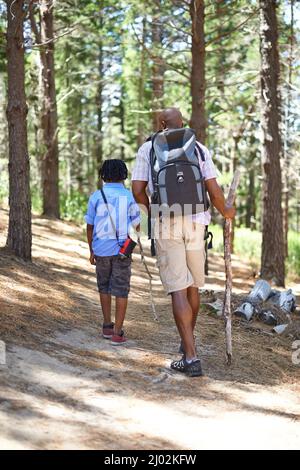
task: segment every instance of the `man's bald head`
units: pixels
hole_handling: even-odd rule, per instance
[[[177,129],[183,127],[183,118],[181,113],[179,109],[174,107],[170,107],[172,108],[167,108],[160,113],[159,118],[159,123],[160,129]]]

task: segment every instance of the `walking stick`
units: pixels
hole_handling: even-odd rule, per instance
[[[140,249],[141,260],[144,266],[149,279],[150,301],[155,321],[159,321],[156,310],[154,301],[153,290],[152,281],[153,279],[147,264],[146,261],[142,243],[141,244],[141,239],[139,233],[138,236],[138,242]]]
[[[226,347],[226,351],[227,365],[231,365],[232,355],[232,320],[231,303],[232,281],[231,252],[232,226],[232,219],[225,219],[224,230],[224,250],[225,270],[226,276],[225,293],[223,307],[223,314],[225,325]],[[227,199],[227,205],[232,206],[234,202],[235,198],[235,194],[237,187],[239,183],[240,176],[240,172],[236,171],[230,187],[229,193]]]

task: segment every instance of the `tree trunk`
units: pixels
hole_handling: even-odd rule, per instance
[[[26,260],[31,260],[31,247],[32,243],[31,218],[30,173],[27,137],[27,109],[25,93],[24,44],[23,32],[24,12],[24,0],[7,0],[7,16],[8,20],[7,29],[7,62],[8,84],[8,95],[7,116],[9,136],[9,203],[10,207],[9,216],[9,223],[7,245],[16,255]]]
[[[246,202],[246,215],[245,226],[252,229],[253,227],[253,220],[255,216],[254,212],[255,208],[255,173],[254,168],[251,168],[249,172],[249,180],[247,197]]]
[[[291,143],[290,132],[290,119],[292,112],[291,105],[292,107],[292,98],[291,94],[292,88],[293,68],[294,54],[294,0],[291,0],[290,5],[290,12],[291,16],[290,25],[289,50],[288,67],[287,92],[287,97],[285,109],[285,123],[284,146],[284,195],[284,206],[283,219],[284,235],[285,257],[288,257],[288,240],[289,218],[289,204],[290,192],[289,190],[291,182],[290,177],[290,157],[289,152]]]
[[[146,19],[144,16],[142,26],[143,30],[142,31],[142,45],[141,49],[140,68],[139,79],[138,98],[139,96],[138,103],[138,108],[140,112],[138,114],[138,130],[137,143],[139,148],[142,145],[145,139],[144,128],[144,120],[142,112],[144,111],[145,77],[146,53]]]
[[[74,164],[76,183],[77,190],[81,193],[85,192],[83,186],[84,178],[84,173],[83,140],[83,134],[82,123],[83,119],[81,95],[77,95],[75,102],[75,110],[76,117],[75,121],[76,127],[76,139],[75,144],[76,148],[75,153],[75,160]]]
[[[153,57],[152,80],[153,93],[152,97],[153,119],[153,130],[156,131],[159,129],[159,115],[162,110],[164,106],[163,97],[164,99],[164,65],[160,50],[159,50],[162,46],[162,33],[161,14],[160,10],[161,6],[161,0],[153,0],[154,10],[152,20],[152,41]]]
[[[125,100],[125,88],[123,82],[121,84],[121,92],[119,108],[120,128],[120,158],[125,161],[125,146],[126,142],[125,127],[125,108],[124,104]]]
[[[276,5],[276,0],[260,0],[260,42],[261,64],[261,93],[263,144],[262,148],[263,182],[263,211],[261,277],[273,281],[276,285],[284,286],[285,277],[283,227],[281,200],[282,196],[280,158],[282,154],[282,144],[279,129],[279,92],[278,88],[279,76],[278,32],[277,28]]]
[[[243,132],[241,129],[241,133],[237,134],[238,135],[233,134],[232,156],[231,158],[232,172],[234,175],[238,165],[238,145]],[[231,254],[234,254],[234,249],[235,233],[236,219],[231,220]]]
[[[104,68],[103,59],[104,61],[103,52],[103,39],[102,39],[104,23],[104,2],[105,1],[101,0],[99,7],[99,32],[98,55],[98,85],[96,101],[97,109],[97,131],[96,154],[96,159],[98,170],[101,166],[103,161],[103,137],[102,133],[103,127],[103,110],[102,112],[103,104],[103,86],[104,72]]]
[[[192,46],[191,50],[192,56],[191,86],[192,104],[192,113],[190,125],[196,132],[197,139],[205,144],[206,136],[207,121],[205,115],[205,93],[206,89],[205,76],[205,42],[204,29],[205,7],[204,0],[192,0],[190,4],[190,13],[192,24]]]
[[[43,189],[43,215],[50,217],[59,218],[59,169],[58,146],[58,133],[57,112],[56,93],[55,80],[53,28],[53,18],[54,0],[41,0],[40,4],[41,22],[41,40],[44,45],[40,49],[42,69],[43,104],[42,121],[43,138],[44,142],[45,150],[42,167]]]
[[[73,166],[74,152],[72,140],[73,134],[72,136],[73,115],[72,111],[73,107],[72,103],[75,98],[68,96],[66,100],[66,123],[67,143],[66,150],[67,148],[66,156],[67,154],[66,163],[67,167],[67,171],[66,187],[68,196],[70,197],[72,192],[73,184]],[[70,57],[71,51],[70,44],[68,39],[65,44],[64,51],[64,58],[66,66],[65,80],[65,84],[66,92],[69,93],[71,89],[71,79],[70,81],[71,72],[68,58]]]

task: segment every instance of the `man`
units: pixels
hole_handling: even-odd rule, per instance
[[[174,318],[181,338],[181,348],[183,355],[181,359],[171,363],[171,368],[184,373],[189,376],[202,376],[201,363],[197,356],[193,334],[200,306],[199,288],[204,285],[204,265],[205,261],[204,242],[204,235],[205,227],[210,221],[210,215],[208,211],[181,217],[182,223],[178,225],[178,216],[171,221],[172,229],[168,239],[164,239],[157,236],[158,231],[156,229],[156,244],[159,270],[162,282],[167,293],[171,295]],[[150,153],[152,145],[152,141],[146,141],[138,151],[136,162],[132,177],[132,187],[135,200],[149,211],[150,205],[148,194],[153,194],[153,185],[151,175]],[[235,209],[226,206],[224,195],[216,180],[216,171],[209,152],[202,144],[198,142],[205,157],[204,162],[198,154],[200,168],[205,181],[205,187],[215,208],[226,218],[233,218],[235,214]],[[180,110],[176,108],[167,108],[159,116],[160,130],[175,130],[183,127],[183,119]]]

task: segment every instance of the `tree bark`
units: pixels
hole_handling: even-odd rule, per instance
[[[119,108],[120,128],[120,158],[125,161],[125,144],[126,140],[125,131],[125,108],[124,104],[125,100],[125,90],[124,85],[125,84],[121,83],[121,92]]]
[[[291,182],[290,177],[290,157],[289,152],[291,143],[290,140],[290,118],[292,114],[292,96],[291,96],[293,72],[294,50],[294,0],[290,0],[290,12],[291,16],[290,25],[289,50],[288,67],[287,92],[287,97],[285,109],[285,123],[284,146],[284,193],[283,191],[284,199],[283,224],[284,230],[284,243],[285,257],[288,258],[288,241],[289,219],[289,212],[290,186]]]
[[[192,24],[192,46],[191,50],[192,56],[191,84],[192,106],[192,114],[190,122],[190,126],[196,131],[197,138],[200,142],[205,143],[206,137],[207,122],[205,114],[205,93],[206,89],[205,74],[205,37],[204,32],[205,10],[205,5],[204,0],[192,0],[190,4],[190,13]]]
[[[77,190],[81,193],[83,193],[84,173],[83,138],[83,128],[82,130],[83,115],[81,95],[77,94],[75,101],[75,113],[76,117],[75,121],[76,127],[76,139],[75,144],[76,148],[75,153],[75,160],[74,165]]]
[[[255,173],[254,168],[251,168],[249,172],[249,180],[247,197],[246,202],[246,211],[245,226],[252,229],[253,227],[253,220],[255,217]]]
[[[139,109],[138,120],[138,131],[137,140],[138,148],[143,144],[145,139],[144,128],[144,120],[142,112],[144,111],[145,84],[145,77],[146,55],[146,19],[144,16],[142,24],[142,41],[140,63],[139,83],[138,94],[139,100],[138,105]]]
[[[261,275],[263,279],[272,280],[276,285],[284,286],[285,278],[283,227],[281,200],[282,196],[282,189],[280,159],[282,152],[282,145],[279,127],[280,114],[279,109],[280,100],[278,87],[279,81],[279,73],[278,34],[276,11],[276,0],[260,0],[260,42],[261,64],[261,94],[263,143],[262,147],[263,185],[263,213]]]
[[[54,45],[53,18],[54,0],[41,0],[40,4],[41,24],[41,41],[43,45],[40,50],[41,62],[42,68],[41,73],[42,77],[43,99],[42,124],[43,138],[45,149],[42,166],[43,190],[43,215],[48,217],[59,218],[59,166],[58,143],[58,125],[56,95],[55,78],[54,53]]]
[[[161,4],[161,0],[153,0],[154,8],[152,20],[152,40],[153,56],[152,79],[152,89],[153,93],[152,97],[153,119],[153,130],[156,131],[159,129],[159,115],[162,110],[164,106],[163,97],[164,99],[164,73],[165,69],[163,60],[160,53],[159,49],[162,45],[162,39],[161,10],[160,12]]]
[[[8,20],[7,29],[7,62],[8,84],[8,95],[7,116],[9,136],[9,223],[7,245],[16,255],[26,260],[31,260],[31,247],[32,243],[31,220],[30,172],[27,137],[27,108],[25,92],[24,44],[23,30],[24,14],[23,8],[24,6],[24,0],[7,0],[7,16]]]
[[[99,7],[99,31],[98,54],[98,84],[96,101],[97,109],[97,131],[96,154],[96,162],[99,170],[101,166],[103,161],[103,137],[102,133],[103,129],[103,90],[104,68],[104,64],[103,39],[102,39],[104,32],[104,0],[100,0]]]

